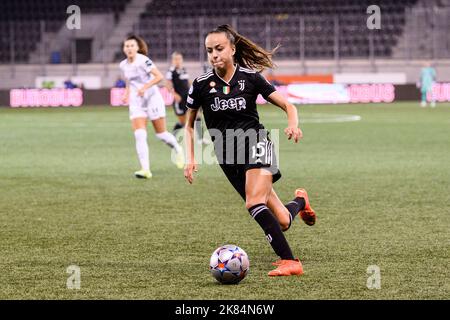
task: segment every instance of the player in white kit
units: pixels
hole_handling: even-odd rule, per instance
[[[135,172],[135,177],[147,179],[153,177],[150,170],[149,151],[147,140],[147,125],[148,119],[152,122],[157,138],[164,142],[175,151],[175,162],[178,168],[182,169],[184,166],[184,158],[182,149],[173,135],[167,131],[166,127],[165,112],[165,104],[157,85],[163,78],[162,74],[148,57],[148,49],[146,43],[140,37],[134,36],[130,36],[124,41],[123,50],[127,58],[120,63],[120,68],[126,81],[126,90],[122,101],[126,104],[129,104],[129,114],[136,141],[136,148],[141,167],[141,170]]]

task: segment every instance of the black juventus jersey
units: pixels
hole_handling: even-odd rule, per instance
[[[259,93],[266,99],[275,89],[262,75],[257,72],[237,65],[235,72],[228,84],[212,70],[195,79],[190,89],[186,104],[188,108],[195,109],[202,107],[206,125],[209,130],[214,129],[220,130],[223,135],[226,135],[226,129],[240,129],[244,130],[253,129],[258,130],[264,127],[259,122],[259,117],[256,106],[256,100]]]
[[[173,84],[173,87],[176,93],[183,97],[187,95],[189,90],[189,75],[186,70],[185,68],[177,69],[176,68],[172,66],[169,70],[166,75],[166,79],[171,80]]]

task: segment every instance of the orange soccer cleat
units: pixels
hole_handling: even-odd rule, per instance
[[[310,226],[314,225],[316,221],[316,216],[315,211],[311,208],[308,196],[306,190],[300,188],[295,191],[295,196],[297,197],[304,198],[305,202],[305,206],[303,210],[300,210],[299,214],[302,219],[305,223],[306,224]]]
[[[273,270],[268,273],[269,276],[285,276],[298,275],[302,275],[303,273],[303,268],[302,263],[298,260],[300,259],[297,259],[293,260],[280,260],[274,263],[273,264],[273,265],[277,265],[277,268]]]
[[[278,260],[272,263],[273,266],[278,266],[282,264],[280,263],[284,260],[279,259],[281,260]]]

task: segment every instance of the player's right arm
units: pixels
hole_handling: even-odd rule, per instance
[[[193,175],[198,169],[197,165],[195,161],[194,146],[194,130],[195,120],[197,116],[198,109],[192,109],[188,108],[186,115],[185,136],[186,163],[184,171],[184,175],[188,182],[192,185],[194,177]]]
[[[197,81],[194,81],[189,90],[186,104],[187,110],[186,116],[185,135],[186,164],[185,166],[184,175],[188,182],[192,185],[194,177],[193,175],[197,170],[197,165],[195,161],[194,146],[194,131],[195,121],[200,108],[202,104]]]

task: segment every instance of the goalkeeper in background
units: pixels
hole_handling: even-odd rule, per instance
[[[421,107],[426,107],[427,105],[427,95],[430,91],[431,95],[431,107],[435,107],[436,105],[434,96],[432,92],[433,83],[435,82],[436,76],[436,72],[434,68],[432,66],[430,62],[427,62],[424,66],[421,71],[420,81],[421,95]]]

